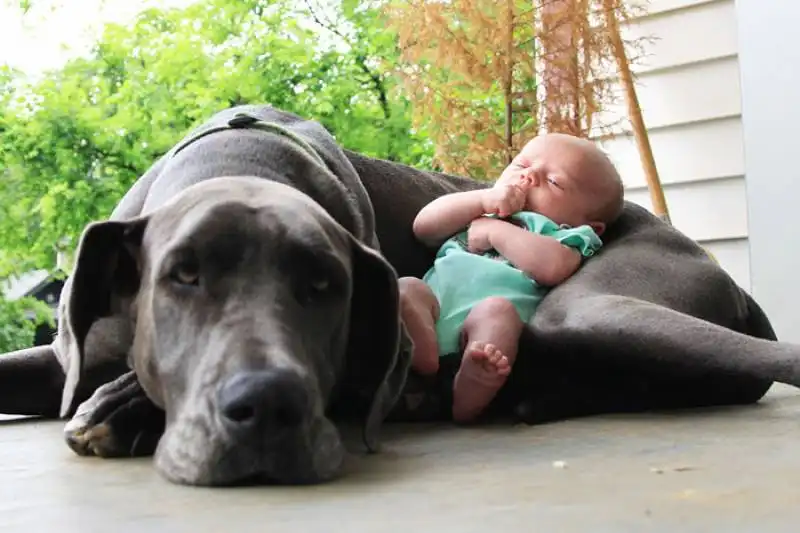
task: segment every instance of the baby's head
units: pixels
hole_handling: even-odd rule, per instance
[[[623,208],[623,185],[617,170],[605,154],[591,141],[570,135],[553,133],[539,136],[530,141],[503,172],[497,184],[511,183],[525,175],[529,177],[531,182],[525,209],[539,213],[559,224],[567,224],[571,226],[590,225],[598,235],[602,234],[608,225],[618,217]]]

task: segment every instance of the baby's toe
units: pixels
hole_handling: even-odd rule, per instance
[[[501,376],[505,376],[509,375],[511,370],[511,366],[510,362],[506,356],[501,356],[495,365],[495,372]]]
[[[471,341],[467,347],[468,351],[479,352],[485,352],[486,350],[486,344],[478,341]]]
[[[488,358],[485,347],[484,343],[477,342],[473,342],[468,345],[463,357],[473,360],[477,362],[486,362]]]

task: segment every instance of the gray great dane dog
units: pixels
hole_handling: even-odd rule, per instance
[[[289,483],[321,482],[339,474],[345,453],[337,423],[361,419],[367,448],[375,449],[382,420],[446,417],[452,365],[444,365],[436,382],[430,384],[407,372],[410,346],[398,318],[397,275],[422,276],[436,252],[413,239],[411,223],[420,207],[444,193],[487,186],[467,179],[420,170],[342,150],[320,125],[267,106],[244,106],[219,112],[181,141],[136,182],[107,220],[90,224],[81,237],[75,267],[61,294],[58,333],[52,344],[0,356],[0,413],[72,417],[65,430],[67,442],[78,454],[104,456],[155,455],[157,469],[168,479],[185,484],[220,485],[254,480]],[[694,242],[635,205],[627,204],[623,216],[607,231],[604,250],[548,295],[524,335],[514,374],[493,405],[497,414],[513,413],[530,423],[602,412],[752,403],[761,398],[774,380],[800,386],[800,346],[777,342],[765,313]],[[419,410],[419,394],[433,400]]]

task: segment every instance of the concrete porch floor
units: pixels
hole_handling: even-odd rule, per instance
[[[0,531],[105,533],[252,532],[412,532],[463,533],[497,531],[617,532],[621,531],[706,532],[712,531],[795,532],[800,520],[800,390],[776,385],[758,406],[667,414],[598,417],[533,427],[463,429],[443,427],[388,428],[383,454],[352,460],[349,476],[329,485],[297,488],[271,487],[223,489],[200,489],[171,485],[159,477],[148,460],[106,460],[78,458],[62,443],[62,422],[0,421]]]

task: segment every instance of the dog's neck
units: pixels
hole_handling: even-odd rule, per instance
[[[303,138],[277,122],[266,121],[248,113],[242,112],[238,112],[224,125],[214,126],[202,131],[179,144],[172,150],[170,157],[174,157],[185,148],[196,141],[208,135],[222,131],[245,128],[254,129],[258,129],[263,131],[280,135],[286,138],[292,142],[305,153],[310,156],[313,161],[321,167],[328,170],[328,167],[320,153],[307,141]]]

